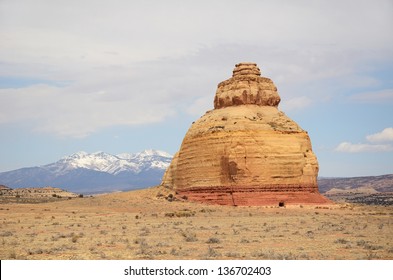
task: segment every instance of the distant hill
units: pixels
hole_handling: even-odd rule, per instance
[[[393,174],[388,174],[388,175],[360,177],[342,178],[319,178],[318,181],[320,192],[333,201],[341,202],[358,203],[372,205],[382,205],[386,206],[393,205]]]
[[[63,199],[70,199],[78,197],[83,197],[83,195],[80,195],[57,188],[50,187],[34,188],[24,188],[12,189],[4,186],[0,186],[0,204],[9,203],[35,203],[50,202],[57,201]]]
[[[41,166],[23,168],[11,171],[0,173],[0,184],[14,188],[25,188],[49,186],[64,189],[76,193],[88,194],[95,193],[120,191],[138,189],[159,184],[166,169],[169,165],[172,159],[171,155],[165,152],[153,150],[146,150],[139,153],[133,154],[129,154],[125,153],[116,155],[100,152],[93,153],[79,152],[63,158],[56,162]]]
[[[339,178],[318,178],[319,189],[321,193],[325,193],[333,189],[348,190],[352,190],[362,188],[373,189],[378,192],[393,192],[393,174],[386,174],[388,175],[374,176],[357,177]]]

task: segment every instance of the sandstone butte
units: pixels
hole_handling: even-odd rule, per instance
[[[331,202],[318,192],[317,177],[319,168],[316,156],[313,152],[310,139],[307,132],[277,108],[281,100],[276,87],[270,78],[262,77],[260,70],[255,63],[240,63],[235,66],[232,78],[219,83],[214,100],[214,109],[209,111],[198,120],[193,123],[186,134],[179,150],[175,155],[163,178],[161,185],[176,191],[177,197],[183,197],[189,200],[214,204],[243,206],[252,205],[272,205],[281,206],[291,204],[323,204]]]

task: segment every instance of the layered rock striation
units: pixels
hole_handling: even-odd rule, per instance
[[[209,111],[192,125],[185,136],[179,151],[175,156],[162,181],[162,185],[173,189],[182,197],[186,197],[190,200],[217,204],[232,205],[274,205],[297,204],[321,204],[329,201],[319,194],[317,185],[318,163],[312,149],[309,136],[301,127],[277,109],[280,99],[276,87],[270,79],[262,77],[259,69],[255,63],[241,63],[236,65],[231,79],[221,82],[218,86],[214,101],[214,110]]]
[[[214,100],[214,108],[217,109],[232,106],[251,104],[262,106],[272,106],[277,107],[280,101],[280,98],[277,92],[277,89],[271,79],[259,76],[261,75],[260,70],[255,63],[238,63],[233,71],[233,77],[223,82],[219,83]]]

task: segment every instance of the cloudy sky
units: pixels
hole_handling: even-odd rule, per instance
[[[103,151],[114,154],[140,151],[151,148],[175,153],[191,123],[213,107],[213,99],[218,83],[230,77],[235,64],[242,61],[257,62],[263,74],[275,82],[282,100],[279,108],[310,133],[314,151],[319,159],[321,176],[357,176],[393,173],[393,1],[229,1],[156,1],[112,0],[104,1],[0,0],[0,172],[53,162],[66,155],[83,150],[88,152]]]

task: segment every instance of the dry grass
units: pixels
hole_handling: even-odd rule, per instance
[[[393,207],[382,207],[343,205],[319,208],[308,206],[279,208],[265,207],[246,207],[212,206],[188,202],[170,201],[159,195],[163,190],[154,188],[146,190],[39,204],[0,204],[0,259],[393,259]]]

